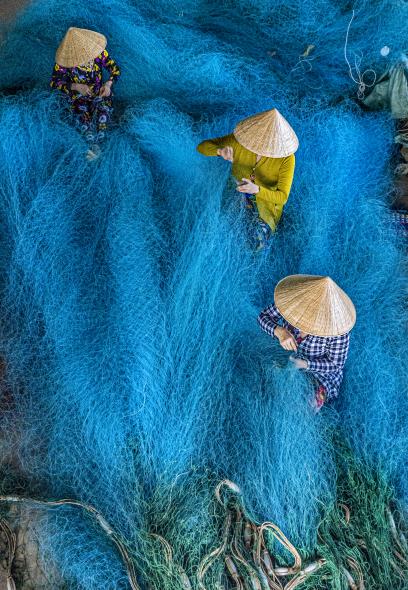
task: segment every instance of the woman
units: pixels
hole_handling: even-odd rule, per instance
[[[56,54],[56,62],[50,84],[52,88],[62,91],[68,96],[71,110],[77,118],[81,131],[85,134],[88,141],[93,144],[87,155],[88,159],[94,159],[101,152],[97,142],[102,140],[112,113],[112,87],[114,83],[120,76],[120,71],[116,63],[109,55],[106,49],[107,41],[105,36],[99,33],[85,29],[69,28]],[[108,70],[109,79],[103,83],[103,70]]]
[[[264,248],[267,244],[281,217],[284,206],[289,196],[293,179],[295,164],[295,153],[299,144],[296,133],[276,108],[252,116],[238,123],[232,135],[204,141],[197,146],[198,151],[207,156],[219,156],[232,163],[232,173],[238,182],[237,190],[245,195],[245,202],[255,234],[255,246],[257,250]]]
[[[280,281],[275,289],[275,303],[266,308],[258,317],[258,322],[264,331],[277,339],[283,348],[294,353],[290,358],[296,368],[307,371],[312,377],[316,385],[314,407],[318,411],[326,401],[336,397],[343,377],[343,369],[349,351],[350,332],[356,321],[356,312],[353,303],[342,289],[329,277],[309,275],[291,275]]]

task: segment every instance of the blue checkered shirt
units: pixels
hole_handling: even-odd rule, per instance
[[[287,322],[280,313],[273,303],[258,315],[258,321],[262,329],[271,336],[274,336],[274,330],[277,325],[281,326],[285,328],[294,336],[298,343],[297,351],[295,356],[303,359],[308,362],[308,367],[306,370],[311,373],[320,384],[326,389],[328,398],[337,397],[339,388],[343,377],[343,368],[347,358],[349,348],[350,332],[340,336],[330,337],[325,337],[309,335],[301,339],[299,330]]]

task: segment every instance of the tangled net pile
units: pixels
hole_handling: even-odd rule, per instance
[[[403,589],[407,583],[408,420],[405,251],[390,223],[387,203],[392,184],[393,123],[386,114],[362,112],[344,57],[345,36],[352,14],[346,0],[153,0],[34,0],[7,32],[0,50],[2,64],[0,108],[0,353],[4,365],[0,395],[1,517],[2,564],[10,587],[95,590],[139,588],[153,590],[253,588]],[[358,314],[340,398],[317,416],[309,408],[310,387],[304,376],[287,366],[287,357],[256,325],[257,312],[272,301],[275,282],[284,276],[299,272],[332,276],[353,298]],[[266,258],[255,257],[245,245],[237,194],[228,187],[229,164],[200,156],[194,149],[200,140],[229,132],[241,117],[276,106],[292,124],[300,139],[294,186],[282,222]],[[73,128],[60,97],[47,90],[55,49],[68,26],[92,28],[108,35],[109,49],[123,70],[116,97],[116,120],[99,161],[86,162],[84,142]],[[399,56],[408,35],[408,4],[402,0],[357,1],[347,49],[350,62],[380,70]],[[379,54],[384,44],[392,48],[386,59]]]

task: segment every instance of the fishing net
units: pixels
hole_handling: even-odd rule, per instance
[[[237,586],[266,588],[264,576],[288,588],[346,588],[365,579],[368,588],[403,587],[407,554],[402,551],[408,486],[406,457],[408,428],[405,245],[391,222],[388,206],[391,191],[394,124],[386,113],[364,113],[356,96],[370,80],[357,72],[384,67],[379,49],[386,43],[393,48],[387,60],[395,62],[407,37],[406,3],[389,1],[357,2],[354,17],[347,2],[230,2],[157,0],[149,4],[128,0],[38,0],[31,3],[8,31],[0,51],[2,63],[0,110],[0,353],[4,364],[0,395],[1,503],[9,539],[24,529],[20,514],[31,524],[25,545],[38,547],[28,567],[18,559],[3,566],[23,589],[26,569],[40,588],[167,590],[194,588],[213,590]],[[316,416],[308,404],[313,391],[305,376],[288,366],[287,355],[257,327],[256,314],[272,301],[274,285],[282,276],[299,272],[332,276],[353,298],[358,316],[339,399]],[[255,256],[247,247],[240,204],[229,183],[229,164],[199,155],[194,148],[202,139],[230,132],[239,118],[275,106],[287,117],[300,139],[293,190],[267,256]],[[73,127],[63,99],[47,90],[55,50],[68,25],[97,29],[109,36],[109,50],[123,69],[117,88],[115,119],[99,160],[87,163],[85,142]],[[287,576],[267,571],[294,567]],[[357,84],[350,77],[344,49]]]

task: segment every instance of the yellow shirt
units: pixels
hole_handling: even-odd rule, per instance
[[[288,199],[293,179],[295,164],[295,155],[279,158],[262,157],[256,164],[257,155],[240,145],[233,134],[222,137],[203,141],[197,148],[199,152],[207,156],[216,156],[218,149],[225,147],[233,147],[233,154],[232,173],[236,179],[249,178],[253,173],[255,177],[254,182],[261,188],[256,195],[256,203],[260,217],[274,230],[282,214],[284,204]]]

